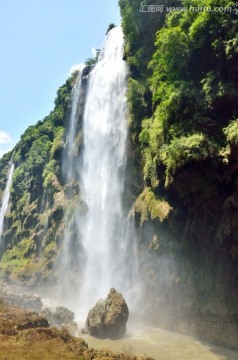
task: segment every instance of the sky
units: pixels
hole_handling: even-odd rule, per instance
[[[42,120],[53,108],[57,90],[65,81],[74,65],[82,63],[88,58],[93,56],[93,49],[101,48],[109,23],[120,24],[119,8],[116,0],[0,0],[0,157],[7,151],[12,149],[28,126],[36,124],[38,120]]]

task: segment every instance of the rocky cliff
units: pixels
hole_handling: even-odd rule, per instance
[[[14,149],[0,160],[0,187],[2,194],[5,187],[10,160],[15,164],[9,208],[5,218],[3,232],[1,240],[2,244],[2,249],[0,271],[1,277],[13,280],[22,280],[32,285],[49,279],[53,282],[57,271],[55,265],[61,255],[62,239],[67,217],[78,200],[79,196],[79,185],[77,175],[73,184],[69,181],[62,163],[67,163],[69,157],[76,157],[80,151],[82,143],[81,127],[82,123],[83,103],[79,104],[76,142],[77,146],[74,154],[70,154],[69,143],[69,120],[72,106],[71,91],[78,78],[78,72],[75,72],[58,91],[54,109],[46,118],[27,129]],[[87,77],[84,77],[82,88],[82,99],[85,95],[87,84]],[[72,228],[69,236],[74,237]]]
[[[189,6],[209,5],[199,1],[183,1],[179,3],[186,11],[169,10],[173,6],[178,6],[177,2],[154,1],[152,8],[149,1],[142,2],[127,0],[120,2],[124,30],[126,38],[125,56],[132,70],[128,83],[128,97],[130,114],[131,155],[138,173],[142,169],[143,180],[134,205],[135,218],[138,231],[138,241],[144,254],[141,263],[144,273],[144,279],[147,284],[145,301],[147,305],[145,318],[154,324],[173,330],[196,335],[211,341],[235,348],[238,328],[238,293],[237,182],[238,77],[237,56],[237,7],[234,2],[223,1],[219,12],[214,10],[218,4],[215,0],[209,2],[210,12],[205,10],[197,11],[189,10]],[[162,12],[155,9],[162,3],[164,7]],[[133,175],[132,182],[139,178]]]

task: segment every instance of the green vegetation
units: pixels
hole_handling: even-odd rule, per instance
[[[135,203],[135,211],[141,214],[140,219],[141,217],[141,225],[146,221],[150,219],[158,219],[162,222],[164,220],[168,217],[169,213],[172,209],[170,205],[165,200],[161,199],[157,199],[155,195],[150,189],[146,187],[137,199]]]
[[[165,146],[161,152],[161,162],[165,165],[166,169],[166,185],[168,185],[172,180],[175,173],[186,164],[190,162],[202,161],[215,154],[216,153],[216,149],[208,138],[207,138],[202,134],[194,134],[186,137],[182,136],[179,138],[174,138],[169,145]]]
[[[67,124],[72,88],[75,83],[78,72],[75,72],[58,91],[54,109],[43,121],[39,121],[35,126],[31,126],[27,129],[14,149],[0,160],[0,190],[4,190],[9,163],[11,156],[15,166],[12,185],[10,210],[5,219],[5,227],[2,239],[4,247],[0,268],[1,275],[13,278],[31,278],[33,272],[37,272],[43,276],[52,266],[52,261],[56,256],[56,246],[59,247],[62,234],[64,211],[62,207],[64,203],[64,179],[62,175],[62,160],[65,144],[65,128]]]
[[[224,132],[227,138],[229,144],[237,146],[238,144],[238,120],[234,120],[229,124],[227,128],[224,129]]]
[[[11,152],[9,152],[2,157],[0,161],[0,198],[1,198],[5,188],[7,179],[7,175],[8,173],[11,156]]]
[[[169,15],[165,22],[165,26],[158,31],[155,42],[156,50],[149,64],[152,74],[150,80],[154,111],[150,120],[146,119],[143,123],[143,131],[141,137],[142,152],[146,153],[145,169],[151,166],[158,167],[163,164],[166,169],[166,185],[173,179],[169,176],[191,161],[199,161],[215,157],[225,144],[223,129],[237,114],[236,102],[238,97],[237,80],[234,76],[237,71],[234,61],[237,55],[236,46],[230,45],[236,43],[237,33],[237,20],[234,14],[223,12],[188,12],[175,12]],[[182,5],[205,6],[210,6],[214,7],[218,5],[216,1],[203,2],[195,1],[184,1]],[[232,1],[223,1],[222,6],[231,6]],[[146,162],[151,162],[150,166]]]
[[[141,193],[136,202],[136,208],[141,214],[141,223],[152,220],[147,199],[149,194],[154,199],[162,199],[170,204],[173,209],[169,214],[169,226],[180,229],[186,222],[187,217],[182,221],[176,214],[186,211],[190,223],[196,219],[199,230],[199,216],[213,217],[211,229],[218,226],[216,222],[223,217],[221,228],[228,222],[228,212],[222,215],[224,198],[230,194],[233,198],[237,196],[235,174],[236,168],[238,132],[237,127],[238,107],[238,40],[237,36],[238,24],[235,2],[228,0],[213,0],[153,1],[154,5],[194,7],[217,7],[230,8],[232,11],[200,11],[144,12],[139,11],[141,5],[150,5],[150,1],[121,0],[119,2],[126,41],[125,48],[125,57],[131,70],[128,82],[128,96],[130,133],[135,164],[142,164],[144,181],[141,185]],[[235,229],[229,233],[229,241],[236,243]],[[210,237],[214,239],[210,244],[215,242],[216,234],[214,230]],[[218,233],[223,235],[222,243],[226,237],[224,229]],[[194,209],[195,198],[201,209]],[[144,183],[148,193],[145,197]],[[222,199],[216,199],[219,192]],[[187,232],[186,237],[190,238],[191,234]],[[175,222],[180,220],[180,225]]]
[[[124,29],[127,41],[125,51],[128,56],[128,61],[133,71],[133,78],[129,78],[128,98],[133,130],[138,133],[145,159],[151,162],[150,166],[145,164],[145,169],[151,166],[157,167],[160,163],[165,163],[169,173],[170,162],[167,154],[174,154],[172,150],[179,139],[183,142],[184,137],[194,142],[195,136],[212,137],[215,145],[221,148],[224,144],[223,127],[236,116],[237,82],[235,60],[237,56],[237,21],[235,13],[219,12],[173,12],[165,19],[163,14],[153,14],[138,12],[139,2],[128,1],[120,1]],[[183,1],[181,6],[230,6],[235,3],[231,1],[224,1],[217,3],[217,1],[194,1]],[[152,112],[152,117],[146,118],[143,122],[142,132],[140,127],[142,116]],[[153,103],[148,98],[148,86],[150,87]],[[221,101],[225,101],[226,109],[221,107]],[[181,159],[181,164],[186,164],[185,159]],[[186,159],[190,162],[192,154]],[[155,42],[154,52],[151,45]],[[147,26],[152,29],[149,33]],[[147,41],[143,41],[144,35]],[[149,74],[149,82],[146,80]],[[213,150],[210,156],[214,156]],[[146,153],[150,151],[150,156]]]
[[[91,66],[95,65],[95,64],[98,60],[100,53],[100,49],[96,49],[96,53],[94,57],[92,58],[90,58],[86,59],[85,64],[87,66]]]
[[[106,32],[106,36],[107,35],[109,31],[115,27],[117,26],[113,23],[111,23],[111,25],[110,23]]]

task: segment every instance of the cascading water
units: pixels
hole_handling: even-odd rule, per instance
[[[64,154],[63,169],[63,173],[66,183],[68,183],[67,197],[72,203],[72,199],[74,196],[74,188],[76,183],[79,182],[78,168],[78,150],[76,144],[78,126],[82,121],[85,98],[86,86],[81,71],[79,73],[72,91],[72,95],[71,110],[69,120],[69,125],[67,133],[66,148]],[[77,279],[75,279],[73,267],[73,263],[77,261],[78,263],[77,249],[74,248],[75,242],[79,243],[79,233],[80,231],[77,225],[78,223],[76,220],[78,216],[77,206],[75,206],[75,211],[69,215],[66,214],[65,219],[66,226],[64,231],[63,242],[62,255],[60,259],[59,270],[59,297],[70,306],[73,306],[76,299],[74,299],[77,292]],[[72,232],[76,232],[74,236],[72,236]]]
[[[11,164],[8,174],[8,176],[5,190],[2,198],[0,216],[0,247],[2,246],[1,242],[2,238],[3,225],[4,219],[5,216],[7,211],[10,197],[10,190],[12,182],[12,179],[14,171],[14,164]]]
[[[61,257],[58,264],[59,284],[59,299],[75,311],[78,320],[85,320],[90,307],[94,305],[100,298],[104,299],[112,286],[122,292],[130,307],[130,300],[134,295],[137,273],[137,261],[134,231],[134,227],[128,219],[128,210],[124,211],[123,200],[126,162],[127,140],[127,109],[125,96],[128,70],[123,58],[123,34],[120,26],[111,30],[108,34],[99,60],[93,69],[86,67],[79,76],[73,90],[71,108],[64,161],[64,174],[67,185],[67,197],[69,201],[69,215],[65,217],[65,227]],[[78,145],[83,134],[83,150]]]
[[[68,154],[67,161],[64,161],[64,167],[63,171],[67,180],[71,181],[75,179],[75,172],[77,168],[75,165],[74,157],[76,156],[75,142],[77,134],[77,126],[80,110],[82,94],[82,76],[80,72],[77,78],[76,83],[72,91],[72,101],[68,132],[67,147]]]
[[[112,286],[116,288],[129,298],[129,291],[135,281],[136,271],[136,255],[133,230],[124,212],[122,203],[125,177],[127,130],[127,112],[125,92],[126,92],[127,67],[123,59],[123,34],[120,26],[111,30],[107,36],[104,48],[98,62],[90,75],[85,108],[83,125],[84,137],[84,147],[82,165],[80,172],[82,192],[82,199],[88,208],[86,218],[80,219],[82,238],[82,243],[85,261],[81,278],[79,307],[85,313],[97,300],[106,296]]]

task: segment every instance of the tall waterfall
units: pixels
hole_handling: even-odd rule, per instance
[[[111,287],[115,287],[126,295],[132,287],[136,271],[136,260],[133,230],[123,210],[122,200],[124,188],[126,158],[127,130],[126,84],[128,68],[123,60],[123,34],[120,26],[111,30],[107,36],[104,48],[98,62],[90,75],[83,122],[84,140],[84,146],[81,173],[82,198],[87,207],[87,216],[81,223],[82,241],[85,257],[85,261],[80,289],[80,306],[89,308],[99,299],[106,296]]]
[[[73,91],[64,165],[64,172],[68,190],[67,194],[71,208],[70,215],[65,219],[66,223],[61,260],[59,266],[59,287],[62,300],[75,311],[79,320],[85,318],[90,307],[94,305],[100,298],[104,298],[112,286],[123,293],[129,305],[132,297],[137,273],[137,261],[134,228],[128,219],[128,213],[123,206],[127,145],[127,122],[126,89],[128,70],[126,64],[123,60],[123,34],[120,26],[111,30],[108,34],[98,62],[91,71],[87,66],[78,79]],[[82,134],[83,142],[78,140]],[[82,144],[79,150],[78,143]]]
[[[12,182],[12,179],[14,171],[14,164],[12,164],[9,170],[8,175],[6,187],[2,198],[0,216],[0,246],[2,245],[1,242],[3,241],[1,241],[3,229],[3,224],[5,215],[7,211],[10,197],[10,190]]]

